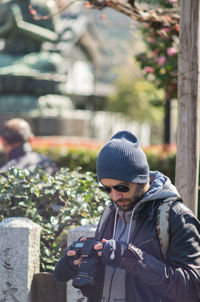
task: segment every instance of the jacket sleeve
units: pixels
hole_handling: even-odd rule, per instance
[[[179,301],[184,302],[195,302],[200,301],[200,224],[196,217],[186,208],[188,210],[174,213],[174,209],[170,209],[173,213],[170,219],[170,243],[167,254],[166,263],[163,262],[157,259],[153,256],[130,244],[124,254],[120,264],[120,268],[123,268],[132,273],[142,280],[146,285],[151,287],[158,292],[160,296],[164,296],[175,302]]]
[[[68,281],[74,277],[77,273],[78,270],[75,265],[74,266],[70,260],[70,258],[65,255],[57,262],[54,272],[55,279],[59,282],[64,282]]]

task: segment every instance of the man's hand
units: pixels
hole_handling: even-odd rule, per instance
[[[114,267],[118,267],[122,258],[122,257],[128,246],[129,245],[125,242],[121,241],[117,241],[113,239],[109,240],[102,239],[102,243],[99,243],[94,246],[94,249],[98,251],[98,255],[102,257],[102,262],[107,265],[113,266]]]
[[[66,256],[73,257],[75,258],[76,256],[76,251],[74,250],[67,250],[66,252]],[[74,260],[73,263],[75,265],[79,266],[81,263],[81,259],[82,259],[80,256],[79,258]],[[82,237],[80,240],[81,242],[86,240],[87,238],[86,237]]]
[[[98,256],[102,256],[102,251],[104,243],[108,241],[109,240],[103,239],[102,238],[102,243],[100,242],[95,245],[94,244],[94,248],[97,252],[98,250]]]

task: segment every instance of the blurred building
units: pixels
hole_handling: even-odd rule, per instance
[[[5,40],[11,37],[6,36],[0,40],[1,49],[0,56],[12,60],[5,66],[0,65],[0,126],[7,119],[18,116],[28,120],[32,127],[35,135],[46,135],[81,136],[105,139],[117,130],[127,128],[131,129],[140,136],[141,129],[145,127],[147,134],[144,141],[148,142],[149,130],[148,125],[140,125],[129,120],[124,115],[104,112],[106,99],[114,90],[114,84],[119,66],[124,63],[132,49],[130,49],[130,42],[133,38],[132,23],[127,17],[110,9],[103,10],[104,18],[101,17],[102,12],[95,10],[86,10],[77,2],[68,9],[53,17],[52,22],[45,24],[45,20],[35,22],[28,14],[27,7],[19,6],[22,17],[30,24],[34,24],[33,33],[38,29],[38,35],[42,35],[43,27],[47,26],[49,38],[46,38],[44,33],[39,52],[31,51],[25,54],[19,53],[17,59],[10,54],[5,53]],[[36,10],[43,15],[51,13],[44,9],[48,3],[55,13],[54,1],[41,1],[35,0],[31,2]],[[36,41],[35,36],[29,35],[30,40]],[[26,43],[26,32],[21,40]],[[0,19],[0,25],[8,21]],[[58,37],[60,42],[54,43]]]

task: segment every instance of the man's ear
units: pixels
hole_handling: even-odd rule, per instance
[[[9,145],[3,137],[1,137],[1,140],[3,148],[5,153],[7,154],[11,151],[12,147],[12,146]]]
[[[3,137],[0,137],[2,145],[3,145],[3,149],[5,147],[7,143],[6,142]]]
[[[29,138],[29,143],[32,144],[34,139],[34,135],[32,133]]]

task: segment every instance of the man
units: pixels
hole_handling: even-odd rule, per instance
[[[11,119],[6,122],[2,130],[1,137],[3,147],[6,154],[8,158],[8,162],[0,168],[0,172],[8,171],[11,166],[14,166],[21,169],[26,169],[33,170],[36,168],[40,168],[52,175],[59,169],[54,162],[48,158],[42,155],[32,151],[31,144],[32,138],[33,140],[33,135],[29,124],[25,120],[21,119]]]
[[[95,236],[97,242],[94,246],[99,258],[98,274],[97,279],[98,284],[95,291],[88,295],[88,301],[93,302],[169,302],[195,302],[200,301],[200,223],[191,211],[182,202],[179,194],[168,178],[159,172],[150,172],[146,157],[139,145],[137,138],[130,131],[120,131],[112,137],[110,141],[100,151],[97,161],[97,175],[102,189],[110,195],[111,203],[105,210],[98,225]],[[166,258],[162,255],[160,243],[156,225],[159,204],[166,199],[174,200],[169,213],[169,234],[170,238]],[[71,245],[55,267],[55,276],[58,281],[66,281],[76,276],[82,260],[81,258],[74,260],[76,252]]]

